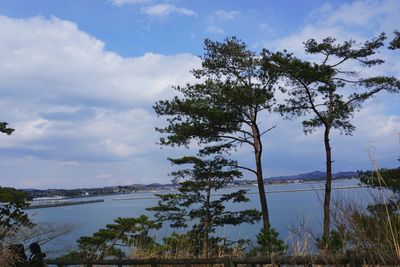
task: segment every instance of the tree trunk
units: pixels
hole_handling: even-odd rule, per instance
[[[324,242],[326,242],[329,236],[330,228],[330,206],[331,194],[332,172],[332,164],[331,149],[329,137],[330,131],[330,127],[326,127],[324,133],[324,139],[326,158],[326,177],[325,188],[324,207],[323,230],[323,235],[322,235]]]
[[[203,257],[208,258],[209,256],[209,236],[210,220],[210,216],[209,211],[211,196],[211,188],[210,185],[207,191],[207,196],[205,206],[204,228],[203,248]]]
[[[262,170],[262,148],[261,137],[259,131],[259,130],[256,124],[253,124],[252,129],[254,144],[254,152],[256,164],[256,172],[260,201],[262,213],[263,221],[263,226],[264,230],[269,230],[270,228],[269,214],[266,196],[264,185],[264,182]]]

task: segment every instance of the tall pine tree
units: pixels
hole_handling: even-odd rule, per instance
[[[266,117],[261,115],[270,111],[274,102],[273,90],[276,79],[268,70],[261,68],[260,56],[249,50],[244,43],[234,37],[225,39],[224,42],[205,41],[205,52],[202,58],[202,68],[193,71],[194,76],[199,82],[176,88],[178,96],[171,100],[158,101],[154,107],[157,115],[167,117],[168,126],[156,129],[163,135],[160,141],[161,145],[187,145],[194,142],[206,147],[200,152],[207,154],[234,149],[239,145],[249,145],[253,151],[255,162],[254,167],[240,165],[237,167],[254,173],[257,179],[264,228],[268,230],[270,226],[268,207],[264,185],[262,162],[262,155],[263,151],[262,136],[276,126],[263,129],[260,125],[260,120]]]
[[[400,90],[400,81],[395,78],[382,75],[372,76],[359,71],[358,65],[364,68],[370,68],[385,63],[382,59],[373,57],[384,44],[386,37],[383,33],[379,36],[369,41],[359,44],[352,40],[339,43],[333,38],[327,38],[320,42],[310,38],[305,44],[305,51],[309,54],[319,56],[322,60],[318,63],[300,59],[285,51],[275,53],[265,50],[263,55],[264,67],[270,71],[274,69],[287,83],[284,89],[287,93],[285,103],[279,106],[278,111],[289,118],[306,116],[303,122],[304,131],[307,135],[321,126],[324,131],[323,137],[326,159],[326,177],[324,203],[323,238],[327,240],[330,229],[330,208],[332,173],[331,131],[335,129],[346,135],[351,135],[356,127],[351,123],[351,119],[356,111],[360,109],[366,100],[383,91],[397,94]]]

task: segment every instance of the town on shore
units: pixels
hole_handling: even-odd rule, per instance
[[[170,183],[168,184],[152,183],[150,184],[143,184],[121,185],[102,187],[68,189],[22,189],[27,195],[29,200],[40,200],[48,198],[55,198],[59,197],[66,198],[85,197],[100,196],[116,194],[126,194],[136,192],[161,191],[162,190],[176,190],[179,186],[179,184]],[[310,182],[323,181],[326,176],[325,172],[317,171],[305,173],[295,175],[271,177],[263,180],[265,184],[282,184],[295,183]],[[351,179],[357,176],[357,172],[351,171],[333,173],[333,179],[337,180],[340,179]],[[241,180],[236,180],[229,186],[249,186],[256,185],[257,181],[249,179],[239,179]]]

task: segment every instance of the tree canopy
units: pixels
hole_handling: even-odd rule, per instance
[[[358,177],[362,183],[375,187],[380,187],[387,188],[397,193],[398,193],[399,200],[400,202],[400,167],[396,168],[388,169],[387,168],[378,170],[379,171],[359,171],[358,173]]]
[[[396,30],[394,32],[394,38],[390,43],[388,48],[392,50],[399,49],[400,49],[400,31]]]
[[[14,129],[13,129],[9,127],[8,128],[8,123],[6,122],[0,122],[0,132],[3,133],[8,134],[6,135],[11,135],[14,131]]]

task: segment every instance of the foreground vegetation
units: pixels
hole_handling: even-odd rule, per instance
[[[314,232],[309,232],[305,226],[291,230],[290,237],[285,243],[280,239],[278,234],[273,228],[268,232],[261,230],[253,244],[250,240],[229,240],[214,233],[210,234],[208,246],[204,246],[204,229],[195,223],[191,229],[185,228],[166,237],[161,240],[157,239],[163,222],[168,223],[179,221],[180,215],[172,218],[160,218],[153,220],[144,215],[137,218],[119,218],[112,224],[88,237],[82,237],[78,240],[79,250],[70,253],[60,258],[65,260],[88,259],[96,260],[116,258],[148,259],[152,258],[165,259],[173,259],[202,258],[206,257],[217,258],[227,256],[234,257],[271,256],[275,257],[288,255],[295,256],[320,255],[328,262],[338,262],[348,257],[353,257],[370,264],[391,264],[400,262],[399,245],[400,236],[399,195],[400,188],[395,185],[389,193],[388,187],[379,187],[383,195],[372,195],[368,206],[356,204],[358,201],[346,201],[339,199],[333,200],[332,215],[334,226],[331,231],[328,241],[324,240]],[[396,173],[396,177],[400,177],[400,168],[373,172],[367,172],[370,179],[381,177],[382,181],[390,181],[392,178],[391,174]],[[360,173],[361,181],[366,182],[366,173]],[[201,216],[194,218],[195,222],[201,222]],[[386,194],[390,194],[390,198],[386,198]],[[207,255],[204,250],[208,248]],[[157,210],[160,206],[152,209]],[[187,224],[188,220],[182,222]]]

